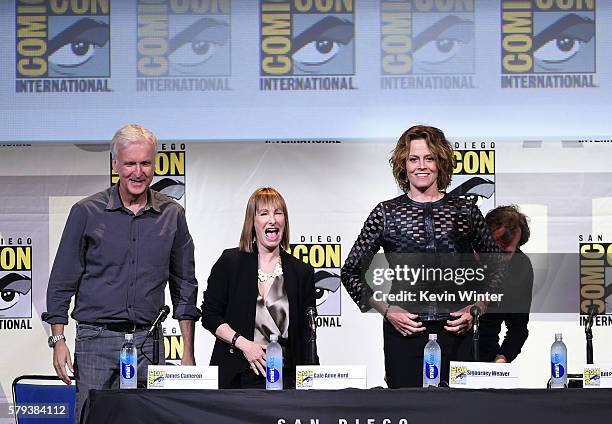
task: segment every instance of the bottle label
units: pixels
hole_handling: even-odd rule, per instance
[[[566,361],[564,354],[555,352],[551,354],[551,375],[553,379],[557,379],[564,378],[566,371],[565,367]]]
[[[433,380],[437,378],[439,374],[439,370],[436,364],[431,363],[426,361],[425,366],[425,375],[427,379],[429,379]]]
[[[559,378],[563,378],[565,374],[565,369],[563,365],[561,363],[552,361],[554,362],[551,362],[551,372],[552,378],[559,379]]]
[[[122,376],[125,379],[131,379],[134,377],[135,373],[135,367],[128,363],[122,362],[121,366],[121,370]]]
[[[280,375],[279,371],[275,368],[267,367],[266,371],[267,373],[267,381],[270,383],[275,383],[279,380],[280,376]]]

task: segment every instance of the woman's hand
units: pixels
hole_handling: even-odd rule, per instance
[[[251,368],[256,375],[266,376],[266,345],[261,345],[251,341],[242,336],[240,336],[236,342],[236,347],[240,349],[249,363]]]
[[[474,304],[466,306],[458,311],[450,313],[451,317],[455,318],[447,321],[447,325],[443,328],[447,331],[457,334],[464,334],[472,328],[473,324],[473,319],[471,312],[472,307],[476,306],[479,310],[479,314],[481,315],[485,313],[487,305],[483,302],[478,301]]]
[[[421,322],[417,321],[418,315],[411,313],[396,305],[391,305],[386,311],[386,318],[388,322],[392,324],[397,331],[404,336],[420,333],[426,330],[425,326]]]
[[[470,313],[471,304],[457,311],[450,314],[453,319],[446,320],[447,325],[443,327],[448,332],[456,334],[464,334],[472,328],[472,323],[473,319]]]

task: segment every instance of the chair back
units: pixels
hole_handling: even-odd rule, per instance
[[[69,386],[62,382],[57,376],[41,375],[24,375],[14,379],[12,384],[13,402],[16,412],[16,424],[75,424],[74,413],[76,399],[76,388],[74,384]]]

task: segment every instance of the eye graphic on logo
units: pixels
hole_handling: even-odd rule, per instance
[[[5,311],[10,309],[19,303],[20,298],[30,292],[31,288],[31,278],[15,273],[9,273],[0,279],[0,311]]]
[[[336,292],[340,287],[341,283],[340,276],[334,273],[326,271],[317,271],[315,274],[315,292],[316,306],[318,307],[325,303],[325,302],[331,294]]]
[[[152,189],[161,193],[176,200],[180,200],[184,196],[185,192],[185,184],[181,181],[174,179],[165,177],[157,181],[151,185],[151,189]]]
[[[453,189],[449,194],[449,196],[466,196],[470,195],[477,196],[483,198],[489,199],[493,195],[495,191],[495,185],[494,181],[480,177],[472,177],[466,181],[465,181],[458,186]]]
[[[299,67],[302,71],[315,73],[319,71],[318,67],[322,65],[330,63],[353,38],[354,34],[353,23],[333,16],[328,16],[312,25],[295,37],[292,42],[292,50],[291,55],[295,65]]]
[[[198,67],[212,58],[219,47],[224,45],[228,42],[230,35],[230,30],[229,25],[225,22],[209,18],[201,18],[190,25],[172,38],[169,42],[169,60],[179,73],[183,73],[187,74],[192,73],[194,67]]]
[[[56,67],[59,73],[63,69],[77,68],[84,65],[95,57],[97,49],[103,47],[108,43],[109,37],[109,25],[90,18],[84,18],[79,20],[58,34],[49,41],[49,62]]]
[[[462,19],[454,15],[449,15],[433,24],[414,37],[413,43],[414,49],[413,55],[415,62],[430,65],[435,65],[447,63],[457,56],[461,49],[473,39],[474,25],[472,21]]]
[[[9,309],[15,305],[19,300],[21,294],[13,290],[8,289],[0,290],[0,310],[4,310]]]
[[[580,52],[584,45],[592,40],[595,34],[595,24],[593,20],[573,13],[564,16],[543,30],[535,36],[533,41],[534,49],[533,55],[539,65],[546,69],[555,70],[554,65],[558,64],[563,64],[569,61]],[[548,69],[546,65],[553,65]]]
[[[315,290],[316,305],[318,306],[324,303],[327,299],[329,297],[330,291],[327,289],[319,287],[316,287]]]

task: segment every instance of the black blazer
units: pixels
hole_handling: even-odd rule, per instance
[[[258,292],[258,261],[257,252],[249,253],[234,248],[225,250],[212,268],[202,306],[202,322],[204,327],[214,335],[219,325],[226,323],[249,340],[253,340],[255,324],[255,315]],[[281,250],[281,258],[285,288],[288,296],[289,310],[288,349],[293,362],[292,366],[306,364],[308,343],[310,332],[305,312],[309,306],[315,306],[314,270],[311,266]],[[209,364],[219,366],[219,388],[226,388],[237,374],[249,368],[248,362],[239,349],[232,350],[230,345],[217,338]],[[295,381],[288,381],[284,378],[286,387],[294,387]]]

